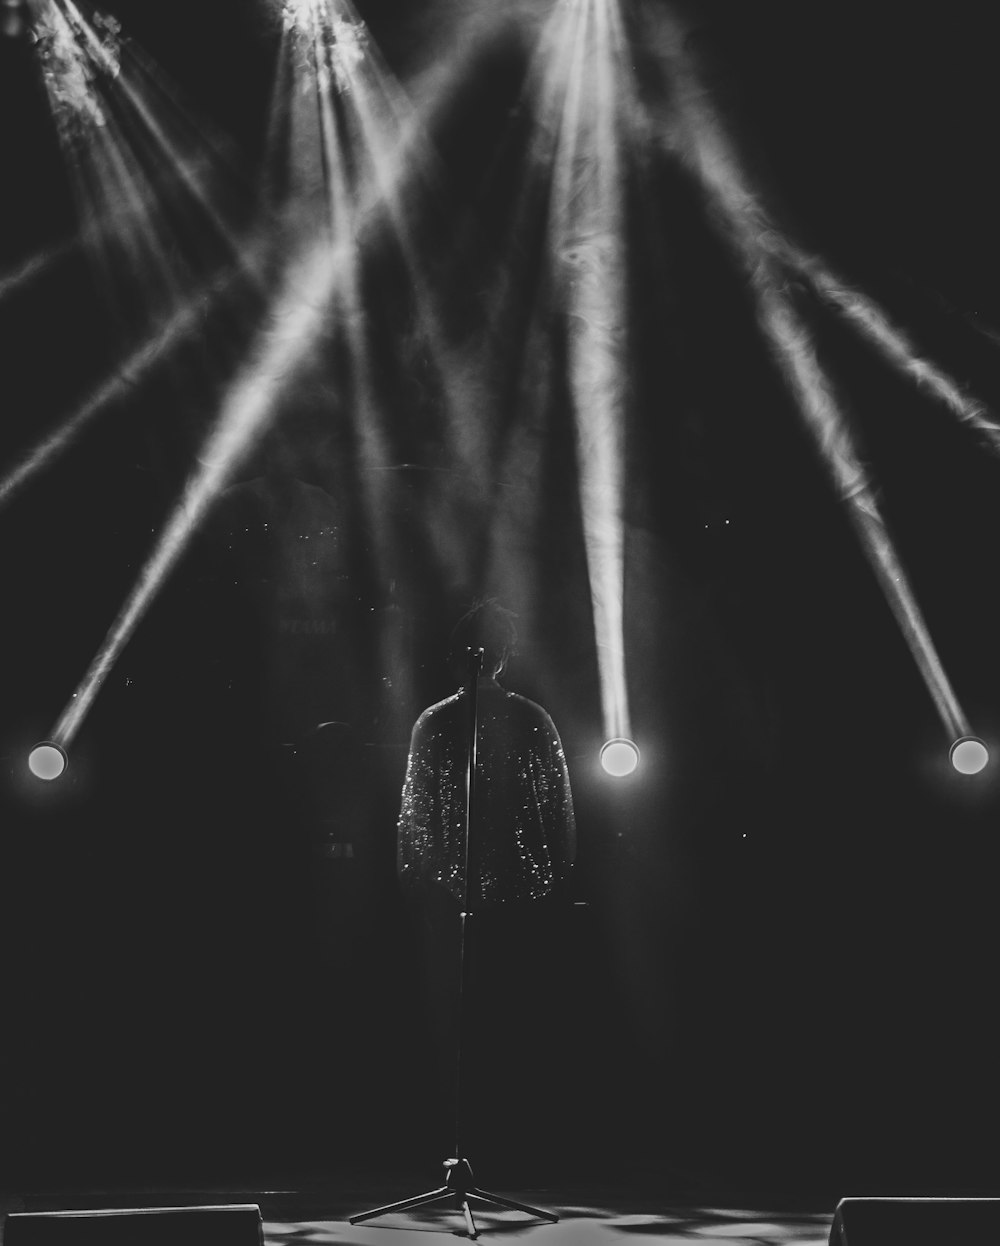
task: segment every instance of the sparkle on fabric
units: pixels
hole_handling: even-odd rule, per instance
[[[532,701],[487,682],[479,692],[475,802],[470,870],[470,902],[474,907],[538,900],[552,893],[565,880],[575,855],[575,822],[567,765],[558,733],[548,714]],[[410,888],[437,882],[460,901],[464,891],[468,702],[462,691],[424,711],[414,727],[398,825],[398,870],[403,886]]]

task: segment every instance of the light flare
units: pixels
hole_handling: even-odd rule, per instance
[[[89,42],[84,33],[88,28],[75,6],[60,4],[58,0],[44,0],[34,6],[35,47],[41,63],[44,81],[62,140],[68,144],[87,134],[92,126],[101,127],[107,122],[101,91],[104,75],[117,76],[120,66],[120,24],[115,20],[99,16],[94,20],[100,23],[101,35]]]
[[[232,255],[233,223],[219,210],[221,159],[209,152],[202,131],[186,118],[175,97],[160,82],[138,48],[123,37],[120,22],[97,11],[89,20],[72,0],[47,0],[37,14],[37,56],[76,196],[82,236],[95,257],[113,303],[122,300],[128,327],[154,310],[173,311],[198,279],[211,248]]]

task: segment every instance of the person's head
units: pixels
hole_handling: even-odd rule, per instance
[[[514,614],[502,607],[496,599],[488,599],[476,603],[457,623],[452,633],[449,646],[449,658],[452,669],[459,678],[467,671],[468,649],[484,649],[483,675],[497,676],[516,650],[517,634]]]

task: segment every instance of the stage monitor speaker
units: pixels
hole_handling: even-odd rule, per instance
[[[831,1246],[983,1246],[987,1243],[1000,1243],[1000,1198],[892,1198],[858,1197],[842,1199],[837,1206],[829,1240]]]
[[[15,1213],[8,1214],[4,1225],[3,1246],[263,1246],[262,1216],[256,1204],[239,1205]]]

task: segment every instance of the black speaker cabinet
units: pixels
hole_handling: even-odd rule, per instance
[[[6,1215],[2,1246],[263,1246],[262,1216],[256,1204],[222,1206],[14,1213]]]
[[[989,1243],[1000,1243],[1000,1198],[859,1198],[843,1198],[837,1206],[829,1241],[831,1246],[985,1246]]]

